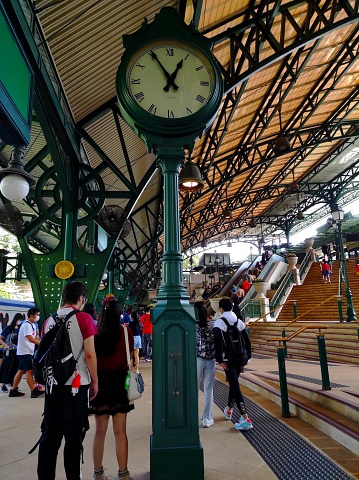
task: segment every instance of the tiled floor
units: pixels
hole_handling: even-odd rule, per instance
[[[36,480],[37,451],[31,455],[26,454],[39,438],[43,399],[30,399],[28,387],[24,381],[21,386],[26,395],[22,398],[10,398],[5,394],[0,394],[0,480]],[[277,478],[256,451],[247,441],[243,435],[235,430],[230,422],[224,420],[222,412],[215,406],[214,418],[215,422],[211,428],[207,429],[200,427],[200,436],[204,451],[205,467],[205,480],[271,480]],[[152,407],[151,388],[152,380],[151,376],[152,364],[140,364],[145,381],[145,393],[141,399],[136,402],[136,409],[128,415],[129,461],[129,469],[135,480],[146,480],[150,479],[149,468],[150,459],[149,448],[149,438],[151,431],[151,411]],[[309,436],[309,440],[319,448],[323,447],[338,457],[338,463],[343,462],[343,452],[336,443],[309,425],[296,418],[284,419],[292,428]],[[110,479],[116,478],[117,466],[114,451],[114,437],[110,430],[107,436],[104,464]],[[92,461],[91,454],[94,418],[90,417],[91,428],[86,437],[84,445],[85,449],[83,471],[85,480],[92,479]],[[252,392],[244,389],[254,402],[262,402],[264,407],[280,418],[280,407]],[[57,471],[57,480],[65,480],[61,454],[60,453]],[[351,472],[355,471],[355,462],[359,460],[353,454],[346,462],[352,466]],[[277,361],[273,358],[271,367],[263,363],[263,368],[274,369]],[[338,371],[335,376],[341,379],[340,383],[348,383]],[[359,386],[358,369],[354,369],[358,378],[350,383],[357,383],[355,388]],[[199,409],[202,409],[202,392],[199,396]],[[353,371],[349,366],[348,380]],[[251,368],[255,368],[255,361],[252,359]],[[346,468],[345,461],[341,468]],[[258,368],[262,368],[258,360]]]

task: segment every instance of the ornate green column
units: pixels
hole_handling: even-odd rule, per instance
[[[182,281],[182,258],[180,250],[180,235],[178,185],[179,168],[182,160],[182,155],[161,155],[158,161],[164,177],[164,244],[162,284],[159,291],[158,302],[152,312],[153,332],[153,399],[152,403],[153,429],[150,446],[150,480],[202,480],[204,475],[203,452],[199,437],[198,418],[198,392],[196,370],[195,318],[193,309],[188,302],[189,297]]]

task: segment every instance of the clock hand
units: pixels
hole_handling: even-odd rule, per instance
[[[167,79],[167,83],[164,89],[167,92],[169,89],[172,84],[174,90],[178,90],[179,87],[174,83],[174,79],[176,78],[178,70],[182,67],[183,63],[183,60],[181,60],[177,65],[177,66],[173,73]]]
[[[170,75],[167,71],[163,66],[162,64],[155,53],[151,50],[150,49],[150,53],[149,53],[152,59],[156,60],[163,72],[167,79],[168,82],[171,77]],[[172,82],[171,83],[175,89],[179,89],[177,88],[179,87]]]

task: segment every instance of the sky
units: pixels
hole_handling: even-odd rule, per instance
[[[229,253],[230,255],[231,261],[244,260],[251,252],[250,247],[251,245],[247,243],[236,243],[232,242],[232,247],[222,246],[205,250],[206,253],[213,253],[216,251],[219,253]],[[326,222],[326,218],[315,223],[309,227],[296,234],[291,237],[291,242],[293,246],[302,242],[307,238],[314,237],[316,236],[316,229],[325,224]],[[359,199],[343,207],[345,213],[350,211],[354,215],[359,215]],[[258,253],[257,247],[253,247],[252,254]]]

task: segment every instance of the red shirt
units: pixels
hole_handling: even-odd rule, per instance
[[[330,265],[328,263],[324,263],[323,265],[322,263],[322,271],[330,271]]]
[[[100,357],[97,353],[97,369],[100,370],[102,369],[113,370],[120,368],[127,370],[127,360],[125,340],[124,331],[123,332],[124,327],[120,326],[121,331],[120,334],[120,338],[116,346],[116,350],[112,355]],[[127,327],[129,344],[130,356],[134,348],[134,342],[132,330]]]
[[[142,334],[152,334],[153,330],[153,326],[150,320],[150,315],[149,313],[145,313],[140,317],[140,321],[142,324]]]

